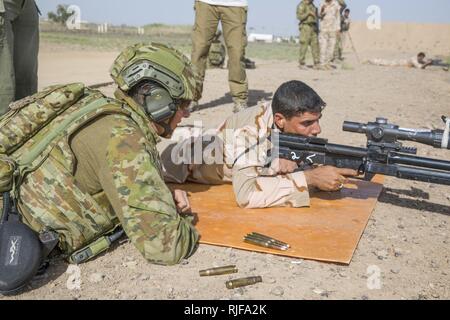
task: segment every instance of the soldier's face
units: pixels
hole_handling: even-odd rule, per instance
[[[282,132],[287,133],[298,134],[298,135],[310,137],[319,135],[321,132],[321,128],[319,122],[322,116],[322,113],[316,113],[306,112],[300,115],[296,116],[289,119],[285,118],[282,114],[276,113],[274,117],[275,122],[278,127]]]
[[[188,108],[180,108],[175,114],[170,121],[169,126],[174,130],[181,122],[183,118],[188,118],[190,115]]]
[[[189,109],[190,101],[184,101],[179,104],[178,109],[174,116],[169,120],[169,125],[172,129],[173,130],[180,124],[183,118],[188,118],[190,115]]]

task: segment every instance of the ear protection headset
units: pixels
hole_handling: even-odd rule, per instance
[[[167,90],[161,87],[157,86],[152,86],[148,92],[145,95],[144,105],[147,113],[152,119],[154,121],[159,124],[161,122],[174,116],[178,109],[177,105]]]

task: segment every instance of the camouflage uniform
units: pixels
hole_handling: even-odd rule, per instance
[[[222,24],[223,33],[229,59],[229,85],[232,97],[235,103],[239,103],[246,104],[248,99],[248,82],[243,60],[247,43],[246,31],[247,15],[247,6],[217,5],[211,4],[219,1],[196,0],[195,5],[195,22],[192,35],[192,53],[191,57],[192,63],[196,68],[203,82],[204,78],[209,50],[220,20]]]
[[[268,152],[272,146],[268,136],[273,126],[273,117],[270,103],[262,103],[256,106],[245,110],[227,119],[217,130],[207,133],[198,134],[174,144],[163,151],[161,156],[166,181],[181,183],[188,181],[205,184],[215,184],[232,183],[237,203],[242,208],[261,208],[283,206],[300,207],[309,206],[310,202],[308,188],[304,172],[297,172],[285,175],[278,175],[274,169],[276,159],[269,167],[265,166],[269,163]],[[200,162],[194,158],[200,154],[189,157],[196,150],[204,151]],[[185,138],[189,133],[182,131],[178,135]],[[215,148],[208,147],[213,140]]]
[[[384,59],[380,59],[378,58],[369,60],[365,63],[380,66],[388,66],[392,67],[399,66],[415,68],[419,69],[423,69],[424,67],[424,63],[420,63],[418,60],[417,56],[415,56],[408,59],[390,60]]]
[[[336,0],[332,0],[329,4],[324,0],[319,9],[319,14],[323,11],[325,15],[321,16],[320,25],[319,44],[320,42],[320,52],[321,56],[320,61],[322,65],[329,64],[333,58],[334,50],[336,42],[336,36],[340,29],[340,12],[342,0],[338,1]]]
[[[117,58],[110,72],[119,87],[116,93],[117,100],[104,97],[100,92],[86,89],[76,103],[65,110],[11,155],[19,163],[24,164],[26,173],[18,191],[19,208],[25,222],[38,232],[48,229],[57,231],[60,237],[60,248],[65,254],[70,255],[90,244],[120,225],[135,246],[147,260],[153,263],[168,265],[177,263],[192,254],[197,244],[198,236],[190,218],[179,216],[172,195],[162,177],[160,159],[156,147],[159,140],[154,125],[145,109],[125,93],[128,82],[124,75],[130,70],[135,70],[136,61],[145,61],[148,74],[154,74],[156,66],[168,66],[166,75],[172,72],[183,84],[180,99],[198,98],[190,65],[181,54],[165,46],[153,43],[149,45],[140,44],[126,48]],[[21,130],[23,119],[13,110],[1,121],[12,121],[18,125],[7,130]],[[38,93],[35,99],[39,111],[49,107],[56,108],[58,104],[46,103]],[[21,136],[21,131],[14,135],[6,131],[5,126],[0,131],[0,147],[8,137]],[[49,141],[54,140],[45,150],[35,150],[45,141]],[[71,97],[69,87],[63,87],[63,95]],[[29,155],[37,153],[38,157],[29,164]],[[24,98],[24,105],[32,98]],[[141,74],[133,73],[141,78]]]
[[[342,60],[343,58],[343,51],[345,48],[346,44],[348,40],[351,21],[349,16],[347,19],[345,16],[341,14],[341,26],[340,31],[337,37],[336,46],[335,44],[334,58]],[[341,11],[342,11],[346,8],[342,6]]]
[[[318,38],[318,16],[317,7],[311,2],[310,4],[307,0],[303,0],[297,7],[297,19],[299,20],[300,42],[300,51],[299,64],[304,66],[307,50],[310,45],[311,49],[314,63],[316,65],[320,63],[320,54]]]
[[[35,93],[37,90],[37,74],[39,42],[39,25],[38,10],[34,0],[0,0],[0,108],[0,115],[6,113],[9,103]]]

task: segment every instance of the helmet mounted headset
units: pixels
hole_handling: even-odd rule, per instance
[[[173,117],[178,109],[179,102],[172,97],[182,96],[184,89],[183,84],[180,79],[167,70],[159,66],[148,61],[142,61],[133,65],[124,71],[123,78],[126,84],[129,88],[133,88],[143,82],[147,82],[149,84],[144,86],[144,90],[140,90],[140,94],[144,95],[143,105],[150,118],[164,128],[165,131],[163,135],[170,135],[172,130],[165,121]]]

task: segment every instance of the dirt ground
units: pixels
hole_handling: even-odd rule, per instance
[[[101,256],[76,268],[61,261],[53,261],[46,274],[34,280],[24,293],[7,299],[279,299],[450,299],[450,188],[441,186],[387,178],[381,196],[349,266],[294,259],[202,244],[193,256],[179,265],[170,267],[151,265],[144,260],[133,246],[125,240]],[[322,122],[323,136],[336,143],[363,145],[366,137],[341,131],[343,120],[363,122],[371,121],[380,115],[404,127],[420,128],[425,127],[442,128],[441,114],[450,115],[450,73],[437,68],[424,71],[404,68],[391,68],[360,65],[349,51],[344,68],[333,71],[300,71],[295,62],[257,61],[257,69],[248,71],[250,87],[250,102],[253,106],[260,99],[270,100],[277,87],[285,81],[295,79],[302,80],[314,88],[328,104]],[[61,47],[49,47],[44,45],[40,54],[40,87],[61,82],[81,81],[90,84],[109,81],[107,71],[117,52],[74,51]],[[228,94],[227,70],[209,70],[207,75],[201,109],[183,123],[190,124],[202,119],[207,127],[214,127],[232,113],[231,98]],[[198,271],[206,268],[232,264],[238,265],[240,276],[261,275],[264,282],[243,289],[227,290],[225,281],[237,275],[199,278]],[[420,155],[450,160],[450,152],[418,145]],[[399,53],[386,51],[383,58],[400,58]],[[113,86],[104,88],[105,93],[112,94]],[[365,57],[374,57],[367,51]],[[415,53],[408,52],[407,58]]]

